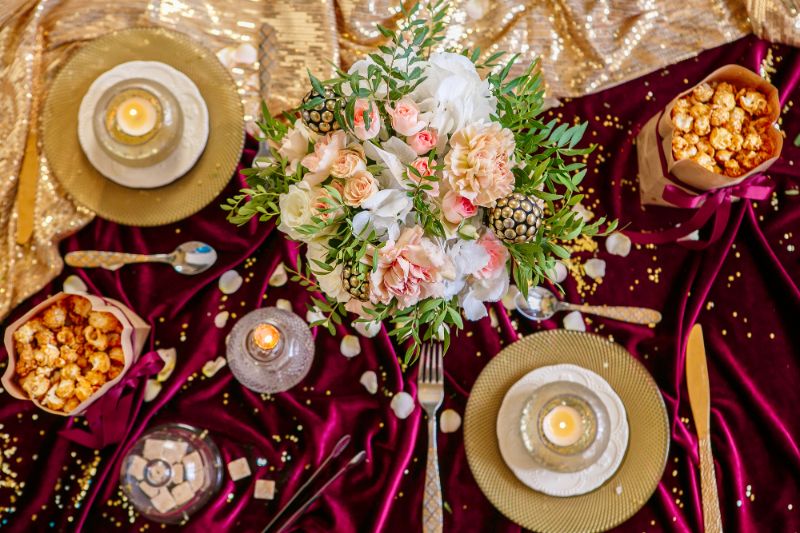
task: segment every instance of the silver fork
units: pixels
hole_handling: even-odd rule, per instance
[[[441,533],[443,528],[442,496],[438,461],[436,412],[442,403],[444,395],[443,376],[443,346],[439,343],[429,343],[422,346],[422,361],[418,371],[418,388],[417,392],[418,400],[428,417],[428,443],[427,460],[424,495],[423,500],[423,533]]]

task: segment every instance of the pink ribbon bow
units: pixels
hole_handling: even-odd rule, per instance
[[[136,391],[143,388],[136,386],[141,382],[140,378],[157,374],[163,366],[164,362],[157,352],[153,351],[141,356],[131,367],[121,380],[88,408],[85,413],[85,418],[88,423],[89,429],[85,430],[72,427],[60,431],[60,435],[81,445],[96,449],[100,449],[112,444],[119,443],[124,439],[137,415],[143,401],[143,390]]]
[[[663,149],[662,137],[658,132],[658,124],[663,116],[663,111],[656,124],[656,134],[659,157],[663,175],[674,183],[666,185],[662,194],[664,200],[678,207],[697,210],[693,216],[678,227],[660,232],[647,233],[627,231],[625,232],[633,242],[644,244],[660,244],[677,241],[700,229],[713,217],[714,219],[711,233],[707,241],[679,241],[685,247],[693,249],[704,249],[721,237],[729,221],[731,210],[731,201],[733,197],[755,200],[763,200],[768,198],[773,188],[771,181],[762,174],[756,174],[736,185],[705,191],[695,189],[683,183],[669,171]],[[687,192],[686,188],[693,192]]]

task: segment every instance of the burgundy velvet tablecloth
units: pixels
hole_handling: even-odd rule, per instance
[[[237,315],[286,297],[303,316],[308,296],[295,283],[272,289],[266,281],[279,262],[293,262],[297,249],[270,225],[251,224],[237,228],[227,223],[216,202],[184,222],[157,228],[128,228],[99,219],[63,243],[63,251],[91,248],[152,253],[167,251],[186,239],[202,239],[217,248],[221,260],[211,271],[196,277],[182,277],[163,265],[130,266],[115,272],[66,269],[62,277],[15,311],[11,318],[60,288],[64,275],[78,273],[93,291],[123,301],[153,325],[149,348],[176,347],[178,366],[155,401],[142,405],[122,444],[97,451],[70,442],[58,433],[72,421],[36,410],[31,403],[0,395],[0,524],[10,531],[60,530],[64,531],[161,530],[133,513],[117,487],[121,454],[144,430],[165,422],[181,422],[208,428],[226,460],[248,457],[254,475],[234,483],[226,476],[220,493],[185,526],[190,531],[259,531],[345,433],[354,435],[350,451],[367,450],[368,461],[336,483],[291,529],[298,531],[419,531],[426,447],[420,409],[403,421],[396,418],[389,406],[392,395],[402,390],[415,394],[415,372],[401,373],[385,330],[372,340],[361,339],[362,354],[348,360],[339,351],[340,336],[353,331],[348,323],[333,336],[317,330],[316,360],[307,378],[290,392],[265,397],[241,387],[226,367],[209,380],[199,372],[204,363],[224,353],[224,340],[235,320],[219,330],[212,320],[221,309]],[[724,238],[704,252],[690,251],[676,244],[635,248],[627,259],[607,254],[602,245],[596,255],[607,261],[607,276],[586,300],[590,303],[646,305],[663,311],[664,321],[654,329],[593,318],[588,329],[621,343],[650,370],[662,390],[673,430],[667,469],[655,494],[619,531],[698,531],[702,528],[696,443],[685,386],[683,349],[689,327],[698,319],[705,328],[711,386],[713,443],[725,531],[789,532],[800,528],[800,416],[800,293],[796,282],[800,277],[800,197],[785,192],[800,187],[800,150],[791,143],[800,132],[800,106],[794,105],[800,77],[800,52],[747,38],[610,90],[566,103],[552,113],[590,121],[588,139],[599,144],[584,185],[590,210],[619,218],[633,229],[665,228],[686,219],[689,213],[663,208],[639,208],[634,138],[640,127],[675,95],[723,64],[738,63],[758,71],[762,65],[774,67],[772,82],[781,90],[786,141],[782,157],[770,170],[777,189],[769,201],[737,203]],[[468,333],[457,337],[447,358],[445,407],[463,414],[471,386],[488,360],[520,334],[562,325],[554,320],[535,327],[495,304],[499,325],[493,328],[488,319],[468,326]],[[461,429],[439,437],[446,531],[518,531],[518,527],[493,508],[480,491],[468,468]],[[225,299],[216,282],[227,269],[237,269],[246,279],[241,289]],[[256,478],[276,479],[277,499],[267,502],[251,498]],[[379,393],[371,396],[358,381],[367,369],[379,374]],[[581,299],[580,287],[571,279],[565,284],[569,300]],[[239,184],[233,179],[224,194],[232,194]],[[250,144],[244,162],[254,155]]]

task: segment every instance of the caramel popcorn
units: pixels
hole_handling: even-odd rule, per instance
[[[112,313],[93,311],[89,300],[79,295],[71,295],[48,307],[21,326],[12,334],[17,356],[15,371],[20,386],[30,398],[51,409],[70,413],[106,383],[120,375],[124,367],[125,359],[121,344],[122,325]]]
[[[723,174],[732,177],[739,177],[756,167],[772,156],[773,146],[766,132],[772,125],[768,117],[769,107],[766,96],[757,90],[749,88],[736,88],[728,82],[712,83],[699,84],[688,94],[678,99],[673,106],[671,117],[676,130],[672,140],[673,157],[677,160],[690,159],[712,172]]]

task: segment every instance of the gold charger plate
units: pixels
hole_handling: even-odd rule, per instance
[[[638,511],[649,499],[661,479],[667,460],[670,432],[666,410],[658,387],[646,369],[622,347],[597,335],[565,330],[551,330],[530,335],[505,348],[486,366],[477,379],[469,396],[464,419],[464,441],[469,466],[480,488],[493,505],[511,520],[528,529],[541,532],[580,532],[603,531],[619,525]],[[630,430],[629,445],[624,459],[616,473],[599,488],[587,494],[570,497],[554,497],[532,490],[519,481],[503,460],[497,444],[496,418],[503,399],[510,387],[527,373],[539,367],[562,363],[577,365],[595,372],[608,381],[625,405]]]
[[[182,33],[160,28],[133,28],[110,33],[88,43],[78,50],[61,70],[50,87],[43,114],[42,133],[44,152],[58,180],[74,199],[108,220],[122,224],[140,226],[153,226],[171,223],[190,216],[210,203],[223,189],[231,177],[241,156],[244,140],[243,107],[232,77],[212,52]],[[81,101],[92,82],[101,74],[119,64],[133,60],[158,61],[168,64],[186,74],[198,87],[208,107],[210,132],[204,152],[190,171],[170,184],[156,189],[135,189],[122,186],[106,178],[93,167],[84,154],[78,140],[78,112]]]

